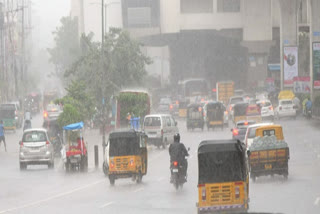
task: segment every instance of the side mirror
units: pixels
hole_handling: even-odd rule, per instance
[[[176,122],[178,121],[175,121],[175,125],[176,127],[178,123]]]
[[[190,151],[190,147],[189,146],[187,150]]]
[[[233,128],[229,131],[233,132]]]
[[[247,156],[249,157],[251,154],[250,150],[247,151]]]

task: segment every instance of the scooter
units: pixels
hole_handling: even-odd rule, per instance
[[[171,164],[170,171],[171,169],[171,184],[172,182],[176,190],[178,190],[180,186],[181,189],[182,188],[184,183],[186,182],[186,178],[183,174],[183,168],[179,162],[177,161],[173,161]]]
[[[307,119],[310,120],[312,117],[312,113],[311,109],[307,109],[309,110],[305,110],[307,111],[306,114]]]

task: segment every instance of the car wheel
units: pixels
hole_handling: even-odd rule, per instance
[[[21,163],[20,161],[20,170],[26,170],[27,168],[27,164],[25,163]]]

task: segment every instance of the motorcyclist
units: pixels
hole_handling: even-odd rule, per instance
[[[174,136],[174,143],[169,146],[170,164],[174,162],[175,161],[177,161],[182,168],[182,172],[185,178],[186,179],[188,163],[185,157],[188,156],[189,156],[189,154],[184,144],[180,142],[180,134],[178,133],[177,132]],[[172,171],[171,172],[172,174]],[[172,179],[171,180],[172,182]]]

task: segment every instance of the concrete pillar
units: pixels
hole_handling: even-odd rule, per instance
[[[301,0],[277,0],[279,1],[280,9],[280,46],[281,68],[281,90],[283,89],[284,85],[284,71],[283,67],[284,63],[283,54],[283,48],[287,46],[297,46],[297,14],[298,4],[299,4]]]
[[[315,93],[313,85],[314,80],[313,73],[313,50],[312,52],[313,46],[313,42],[320,42],[320,17],[319,13],[320,9],[320,1],[318,0],[307,0],[309,1],[311,17],[310,30],[310,67],[311,87],[311,95],[312,101],[315,97]],[[317,92],[317,94],[320,93],[320,92]]]

